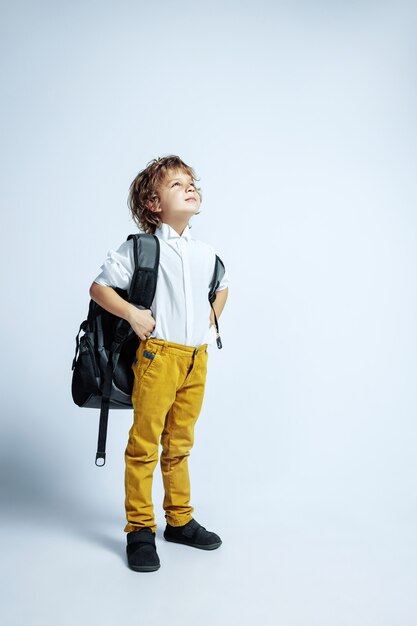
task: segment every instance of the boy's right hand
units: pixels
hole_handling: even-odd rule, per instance
[[[153,331],[155,327],[156,323],[152,315],[152,311],[149,309],[140,309],[132,305],[129,311],[129,315],[127,319],[131,326],[134,331],[141,340],[146,340],[150,336]]]
[[[101,306],[112,314],[123,318],[128,321],[134,331],[142,341],[147,339],[155,327],[156,323],[153,317],[151,309],[140,309],[125,300],[111,286],[104,286],[97,283],[93,282],[90,288],[90,297]]]

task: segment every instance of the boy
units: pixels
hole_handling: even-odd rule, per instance
[[[115,251],[109,251],[101,272],[90,287],[90,297],[108,311],[128,321],[140,340],[133,366],[134,382],[132,397],[134,416],[125,453],[125,499],[128,566],[135,571],[153,571],[161,567],[155,544],[156,528],[152,498],[153,473],[157,463],[159,441],[162,446],[160,462],[165,494],[163,502],[166,521],[164,536],[166,540],[208,550],[218,548],[222,542],[217,534],[208,531],[192,517],[193,508],[190,504],[190,483],[188,471],[188,457],[194,441],[194,427],[202,407],[207,369],[208,345],[217,341],[213,315],[208,298],[209,286],[214,270],[215,250],[207,244],[192,238],[188,220],[198,213],[201,202],[201,190],[195,185],[195,171],[174,154],[151,161],[133,180],[129,193],[129,205],[134,220],[143,231],[157,235],[160,243],[160,255],[156,293],[150,310],[141,310],[125,301],[114,291],[113,287],[127,289],[131,281],[134,265],[132,240],[126,241]],[[228,276],[226,270],[213,304],[217,319],[221,316],[228,294]]]

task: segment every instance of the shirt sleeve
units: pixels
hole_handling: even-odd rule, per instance
[[[116,287],[122,289],[127,290],[130,285],[134,269],[133,248],[131,239],[122,243],[116,251],[110,250],[107,252],[107,256],[101,268],[101,273],[93,281],[103,286]]]

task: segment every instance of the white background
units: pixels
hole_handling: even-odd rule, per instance
[[[413,2],[250,1],[210,2],[28,2],[1,3],[2,142],[1,187],[2,354],[1,469],[3,525],[1,552],[2,623],[12,626],[150,624],[206,625],[355,626],[415,625],[417,486],[416,482],[417,267],[416,232],[416,6]],[[89,287],[109,249],[117,247],[134,228],[126,203],[130,181],[152,158],[175,153],[196,169],[203,192],[202,212],[192,220],[193,236],[213,244],[230,272],[229,298],[220,322],[224,349],[211,348],[205,400],[190,461],[195,519],[224,539],[220,549],[209,553],[165,542],[160,469],[155,472],[154,491],[160,571],[149,574],[133,573],[125,564],[123,455],[132,413],[114,411],[110,416],[107,464],[102,469],[94,467],[98,412],[75,407],[70,396],[71,366],[78,326],[87,313]]]

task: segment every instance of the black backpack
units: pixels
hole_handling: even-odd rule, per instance
[[[100,412],[96,465],[101,466],[105,464],[105,450],[109,409],[132,409],[131,397],[134,378],[132,367],[139,344],[139,338],[127,321],[108,312],[91,299],[87,319],[81,323],[76,339],[76,350],[72,365],[73,372],[71,389],[74,402],[80,407],[99,408]],[[128,240],[133,239],[135,267],[130,286],[128,291],[115,288],[116,292],[127,301],[143,309],[150,309],[156,290],[160,251],[160,244],[157,235],[139,233],[128,236]],[[212,304],[216,297],[216,292],[225,272],[224,264],[216,254],[214,273],[210,284],[208,298],[214,313],[216,332],[219,333],[217,317]],[[218,348],[223,347],[219,334],[216,339]],[[80,337],[81,332],[85,333]]]

